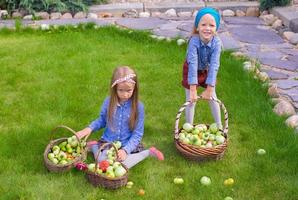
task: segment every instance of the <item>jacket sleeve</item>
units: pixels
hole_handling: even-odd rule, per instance
[[[144,112],[144,108],[143,104],[139,103],[138,108],[138,117],[135,129],[132,132],[132,134],[129,140],[126,145],[122,148],[129,154],[134,150],[135,150],[141,141],[144,133],[144,120],[145,116]]]
[[[92,132],[96,131],[102,128],[106,127],[107,119],[107,112],[109,104],[109,98],[106,98],[103,104],[102,104],[100,113],[98,118],[92,122],[89,126],[92,130]]]
[[[198,83],[198,79],[197,75],[198,67],[198,45],[197,45],[199,41],[196,37],[192,37],[189,42],[187,52],[188,73],[188,84],[191,85],[195,84],[196,86]]]
[[[206,82],[206,84],[213,86],[215,86],[216,82],[217,75],[220,63],[220,58],[222,46],[222,44],[221,40],[217,37],[214,46],[212,47],[211,54],[210,63],[207,77]]]

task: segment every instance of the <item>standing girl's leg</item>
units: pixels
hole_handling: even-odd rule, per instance
[[[212,113],[214,119],[217,125],[220,129],[222,129],[221,114],[220,107],[218,103],[214,101],[209,100],[211,101],[208,102]],[[214,91],[212,95],[213,98],[217,99],[217,95],[216,94],[215,89],[214,87]]]
[[[129,154],[126,159],[122,162],[127,168],[130,168],[134,166],[140,162],[145,159],[149,156],[153,156],[157,158],[159,160],[164,160],[164,156],[163,155],[159,150],[154,147],[152,147],[147,150],[143,150],[143,151],[137,153]]]
[[[195,108],[196,103],[192,103],[188,105],[185,109],[185,118],[187,123],[193,124],[193,123]],[[190,91],[189,89],[185,89],[186,97],[186,101],[189,101],[190,97]]]

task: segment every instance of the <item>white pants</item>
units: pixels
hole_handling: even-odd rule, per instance
[[[218,103],[214,101],[210,100],[208,102],[214,119],[218,126],[218,127],[222,128],[221,116],[220,107]],[[195,107],[196,103],[191,103],[185,108],[185,112],[186,122],[193,124],[194,115],[195,111]],[[190,91],[189,89],[185,89],[186,97],[186,101],[189,101],[190,99]],[[212,97],[216,99],[217,99],[217,95],[216,94],[215,89],[214,87],[214,92],[212,93]]]
[[[128,168],[130,168],[134,166],[143,160],[147,158],[150,154],[149,150],[144,150],[138,153],[128,154],[126,159],[123,161],[121,162]],[[107,159],[107,150],[105,149],[100,155],[98,159],[99,162]],[[96,159],[97,153],[99,148],[97,144],[93,145],[91,147],[95,160]]]

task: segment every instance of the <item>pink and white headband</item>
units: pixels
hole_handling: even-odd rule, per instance
[[[125,82],[136,83],[132,78],[136,76],[136,74],[129,74],[125,76],[125,77],[117,79],[118,80],[115,80],[111,86],[111,88],[115,86],[116,84],[121,83],[127,81]]]

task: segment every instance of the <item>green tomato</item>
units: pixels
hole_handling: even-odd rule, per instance
[[[183,125],[183,129],[188,132],[191,132],[193,128],[193,127],[194,126],[189,123],[184,123]]]
[[[203,176],[202,178],[201,176],[200,182],[201,184],[207,186],[211,184],[211,179],[209,177],[205,176]]]
[[[49,152],[48,157],[50,160],[54,158],[55,156],[55,154],[54,153],[50,153]]]
[[[265,155],[266,153],[267,152],[263,149],[258,149],[257,152],[258,155]]]
[[[218,130],[218,127],[216,123],[214,123],[210,125],[209,130],[213,133],[215,134]]]
[[[233,200],[233,198],[229,196],[228,196],[223,199],[225,200]]]
[[[61,149],[67,145],[67,141],[65,141],[59,144],[60,149]]]
[[[53,146],[52,150],[54,151],[58,151],[56,150],[60,151],[60,147],[56,145],[54,146]]]
[[[175,178],[174,179],[174,184],[183,184],[184,182],[183,178],[178,177],[180,178],[177,177]]]
[[[57,158],[53,158],[51,161],[55,164],[59,164],[57,163],[59,162]]]

